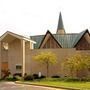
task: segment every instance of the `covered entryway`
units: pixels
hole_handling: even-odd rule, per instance
[[[10,32],[7,31],[7,32],[2,35],[0,39],[0,51],[1,55],[0,53],[0,59],[1,69],[2,71],[7,69],[8,70],[12,73],[10,74],[21,73],[23,77],[25,73],[25,43],[28,42],[33,43],[34,45],[35,42],[31,40],[30,39],[20,35]],[[16,67],[21,67],[19,69]]]

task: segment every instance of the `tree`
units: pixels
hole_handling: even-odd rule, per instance
[[[88,70],[90,67],[90,55],[86,54],[77,54],[69,58],[63,62],[63,65],[65,69],[69,69],[71,75],[73,78],[73,74],[77,73],[76,74],[76,76],[80,78],[84,77],[83,76],[80,72],[84,72],[84,70]]]
[[[50,52],[42,52],[40,53],[34,57],[34,61],[35,60],[46,65],[47,75],[48,78],[49,68],[49,64],[56,64],[57,60],[56,55],[54,53]]]

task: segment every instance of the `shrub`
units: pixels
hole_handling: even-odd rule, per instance
[[[22,79],[23,78],[19,76],[15,76],[16,79],[21,81]]]
[[[3,75],[2,78],[3,79],[4,79],[10,75],[11,74],[9,70],[2,70]]]
[[[46,76],[42,75],[41,75],[40,79],[46,78]]]
[[[1,81],[2,81],[1,77],[0,80]]]
[[[35,79],[39,79],[39,78],[38,74],[33,74],[33,78]]]
[[[24,77],[24,80],[29,81],[29,80],[33,80],[34,79],[32,75],[28,75]]]
[[[17,78],[12,76],[11,74],[10,76],[6,77],[5,80],[10,81],[17,81],[18,79]]]
[[[16,73],[14,74],[13,75],[13,76],[17,76],[21,77],[23,75],[20,73]]]
[[[42,74],[40,78],[38,75],[39,74],[33,74],[33,78],[36,79],[42,79],[47,77],[43,75]]]
[[[81,79],[79,80],[82,81],[89,82],[90,80],[90,78],[84,77]]]
[[[51,77],[53,78],[60,78],[60,76],[56,75],[54,76]]]

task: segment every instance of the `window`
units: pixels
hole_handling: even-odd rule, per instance
[[[6,50],[8,50],[8,43],[4,42],[3,43],[3,48]]]
[[[34,49],[34,46],[32,42],[30,42],[30,49]]]
[[[21,70],[22,69],[22,65],[21,64],[17,64],[16,67],[17,70]]]

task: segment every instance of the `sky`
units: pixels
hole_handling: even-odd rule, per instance
[[[62,15],[65,31],[68,33],[78,33],[86,29],[90,29],[90,0],[0,0],[0,36],[7,31],[9,31],[23,35],[27,36],[38,35],[45,34],[48,29],[49,31],[50,29],[51,33],[56,33],[58,21],[60,11],[62,14]]]

